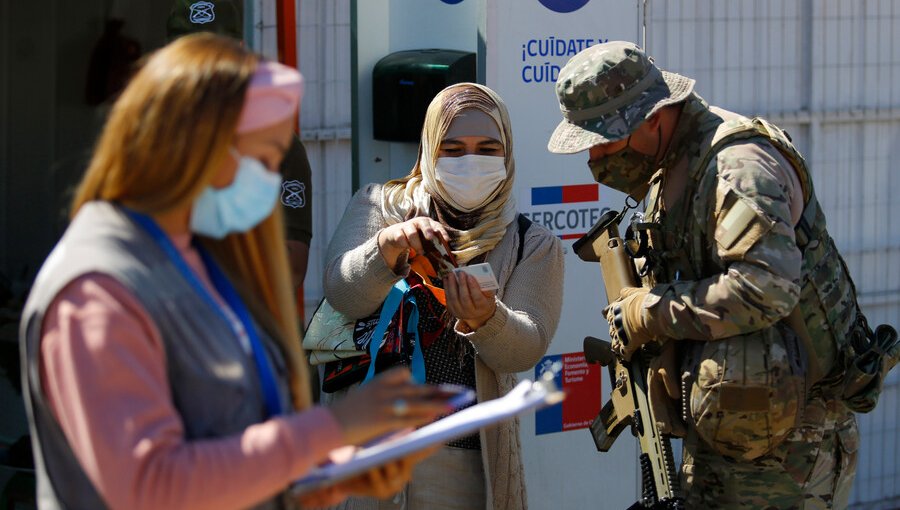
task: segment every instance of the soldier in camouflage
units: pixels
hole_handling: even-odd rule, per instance
[[[563,118],[547,145],[551,152],[568,154],[589,150],[589,166],[596,181],[647,203],[646,211],[631,222],[635,239],[648,241],[634,250],[642,266],[643,288],[626,290],[607,309],[614,349],[626,360],[644,344],[658,343],[662,353],[653,359],[648,379],[654,418],[665,433],[685,433],[682,478],[688,508],[844,508],[847,504],[857,461],[858,433],[853,411],[874,405],[881,382],[860,392],[859,380],[849,396],[844,375],[855,359],[869,329],[857,306],[854,286],[828,232],[804,161],[784,132],[761,119],[750,119],[709,105],[693,91],[694,80],[659,69],[639,47],[627,42],[608,42],[581,51],[561,70],[556,88]]]

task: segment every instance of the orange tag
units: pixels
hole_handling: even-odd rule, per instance
[[[417,274],[422,279],[423,283],[431,292],[442,305],[446,306],[446,299],[444,289],[432,285],[429,277],[437,277],[437,274],[427,256],[413,256],[410,261],[411,270]]]

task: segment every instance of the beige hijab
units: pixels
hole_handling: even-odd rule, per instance
[[[501,141],[504,147],[507,176],[492,200],[477,212],[479,216],[475,225],[470,229],[452,231],[451,247],[458,262],[463,265],[481,254],[489,252],[500,242],[508,226],[515,218],[517,210],[512,191],[515,173],[511,132],[508,113],[504,103],[494,91],[482,85],[471,83],[461,83],[447,87],[436,95],[427,109],[417,163],[406,177],[390,181],[383,187],[382,206],[383,215],[389,225],[404,221],[414,216],[432,216],[432,196],[444,198],[445,190],[435,178],[434,171],[440,145],[455,117],[467,109],[477,109],[490,116],[500,129]]]

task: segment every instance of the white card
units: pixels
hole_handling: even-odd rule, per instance
[[[476,279],[481,289],[487,291],[499,289],[499,285],[489,263],[480,263],[453,269],[456,272],[465,272]]]

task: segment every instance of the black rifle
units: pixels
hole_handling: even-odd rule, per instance
[[[616,356],[609,341],[587,336],[584,340],[584,353],[588,363],[597,363],[608,368],[612,386],[611,397],[594,420],[590,429],[598,451],[607,452],[623,429],[630,425],[633,434],[639,441],[641,454],[639,458],[642,482],[642,498],[628,509],[684,509],[684,503],[678,480],[669,436],[660,434],[650,405],[647,385],[648,349],[644,347],[627,362]],[[641,286],[633,260],[628,254],[617,229],[624,212],[609,211],[603,215],[587,234],[574,243],[573,247],[581,260],[600,263],[608,302],[616,301],[622,288]]]

